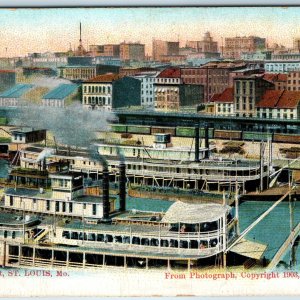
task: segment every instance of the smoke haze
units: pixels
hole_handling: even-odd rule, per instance
[[[86,110],[79,104],[74,104],[64,108],[48,107],[26,103],[22,103],[13,114],[9,117],[11,125],[20,126],[26,126],[38,129],[46,129],[52,132],[55,137],[57,142],[64,145],[83,147],[88,147],[92,140],[96,139],[96,131],[109,131],[109,126],[108,121],[114,120],[115,116],[111,113],[99,110]]]
[[[60,85],[61,84],[72,84],[72,82],[66,79],[54,77],[40,76],[33,81],[32,82],[35,86],[36,87],[43,87],[51,89],[53,89]]]

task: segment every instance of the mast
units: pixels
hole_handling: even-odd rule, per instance
[[[264,188],[263,179],[264,175],[263,177],[264,169],[264,159],[265,143],[262,141],[261,140],[260,147],[260,192],[262,192]]]
[[[236,186],[235,203],[235,216],[237,221],[236,228],[237,235],[240,235],[239,220],[239,188],[237,180],[236,182]]]
[[[289,193],[289,206],[290,228],[290,232],[291,234],[294,228],[294,200],[291,194],[292,193]],[[292,240],[290,244],[291,249],[290,250],[290,260],[289,264],[290,268],[294,267],[295,266],[296,258],[296,252],[295,241]],[[289,189],[291,192],[292,186],[292,180],[290,172],[291,172],[290,168],[288,169],[289,179]]]

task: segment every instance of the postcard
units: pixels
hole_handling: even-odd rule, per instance
[[[299,295],[300,187],[300,32],[297,26],[300,20],[300,7],[96,7],[88,8],[0,9],[1,40],[0,59],[0,297],[64,296],[222,296]]]

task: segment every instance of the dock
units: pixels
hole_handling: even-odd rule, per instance
[[[270,188],[261,192],[250,192],[241,196],[241,201],[268,201],[275,201],[280,197],[287,193],[289,189],[289,185],[287,184],[282,186]],[[300,187],[298,186],[293,189],[293,191],[292,196],[298,198],[300,195]],[[288,199],[289,198],[285,199],[288,200]]]
[[[299,234],[300,232],[300,223],[297,223],[299,224],[295,227],[286,240],[279,249],[267,267],[269,269],[274,269],[280,261],[282,257],[286,252],[288,248],[295,240]]]

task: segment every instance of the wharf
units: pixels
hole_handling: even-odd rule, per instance
[[[286,193],[288,192],[289,188],[288,184],[279,187],[275,187],[265,190],[261,192],[250,192],[246,194],[241,196],[241,200],[250,201],[250,200],[257,201],[274,201],[278,200],[278,198],[282,196]],[[300,198],[300,186],[294,188],[292,195],[293,197]],[[285,199],[288,200],[288,197]]]

